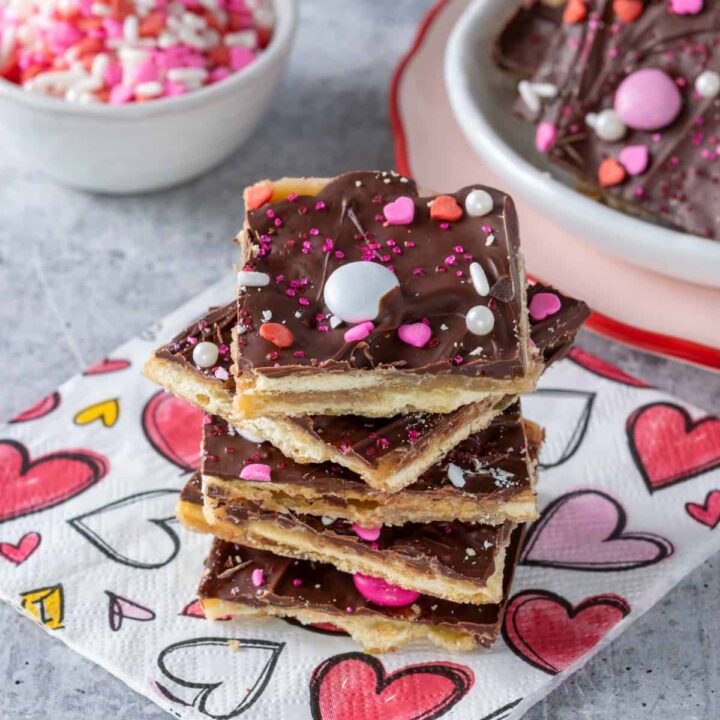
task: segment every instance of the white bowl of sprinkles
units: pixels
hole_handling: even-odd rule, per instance
[[[93,192],[125,194],[163,189],[194,178],[222,162],[247,138],[259,122],[284,71],[296,25],[295,0],[134,0],[128,7],[138,9],[139,17],[121,18],[119,35],[113,43],[123,54],[122,81],[104,89],[106,101],[98,101],[98,79],[108,73],[108,59],[94,56],[84,69],[78,62],[51,72],[26,73],[24,82],[12,82],[0,76],[0,126],[5,143],[21,153],[26,161],[66,185]],[[247,61],[247,43],[242,32],[224,32],[220,43],[226,56],[231,52],[233,66],[227,73],[216,67],[211,82],[197,57],[207,50],[202,41],[218,44],[211,25],[193,29],[192,22],[166,21],[164,31],[152,40],[141,37],[138,29],[158,5],[175,8],[183,4],[198,13],[221,13],[231,2],[233,7],[263,7],[272,26],[269,44]],[[134,56],[145,58],[152,43],[161,48],[156,55],[165,57],[168,46],[188,47],[195,66],[171,68],[159,78],[143,76],[144,70],[131,67]],[[56,8],[92,3],[93,15],[128,4],[128,0],[41,0]],[[7,64],[18,31],[9,32],[0,32],[0,75]],[[60,29],[52,28],[52,41],[73,42],[64,38],[67,28],[61,17]],[[0,9],[14,3],[30,3],[34,0],[0,0]]]

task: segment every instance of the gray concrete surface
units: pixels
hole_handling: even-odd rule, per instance
[[[11,416],[226,273],[235,251],[228,241],[241,222],[240,192],[248,180],[290,174],[326,175],[353,168],[389,167],[393,165],[386,100],[389,72],[408,43],[430,0],[395,0],[391,3],[345,1],[339,14],[337,0],[301,0],[302,26],[292,59],[292,68],[261,128],[235,157],[210,175],[184,187],[146,197],[119,198],[86,196],[57,186],[22,165],[5,144],[0,151],[0,323],[6,336],[0,347],[2,374],[0,417]],[[526,716],[531,720],[669,720],[717,720],[720,713],[720,562],[717,557],[690,576],[612,646]],[[164,712],[88,661],[81,658],[6,607],[0,605],[0,676],[5,682],[0,693],[0,719],[165,719]],[[584,333],[579,343],[623,368],[712,412],[720,407],[720,378],[702,371],[639,353]]]

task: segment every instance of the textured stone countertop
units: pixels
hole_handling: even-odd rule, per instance
[[[391,3],[347,1],[341,15],[336,0],[302,0],[301,27],[292,58],[292,68],[261,127],[231,160],[204,178],[174,190],[142,197],[116,198],[85,195],[58,186],[22,165],[5,144],[0,155],[0,323],[8,333],[0,351],[1,374],[0,417],[10,417],[226,273],[236,253],[230,239],[241,224],[241,189],[250,180],[289,174],[332,175],[347,169],[393,167],[386,98],[389,73],[408,44],[430,0],[395,0]],[[720,713],[720,560],[717,556],[690,576],[608,648],[527,715],[530,720],[669,720],[716,720]],[[113,677],[53,639],[5,605],[0,605],[0,675],[4,682],[0,698],[0,718],[74,720],[79,717],[129,719],[168,717],[163,711]],[[583,332],[579,344],[636,375],[712,412],[720,408],[720,378],[710,373],[642,354]]]

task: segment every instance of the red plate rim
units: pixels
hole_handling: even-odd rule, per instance
[[[621,322],[594,310],[585,324],[585,327],[608,338],[627,344],[647,352],[667,356],[715,370],[720,370],[720,349],[680,338],[644,330]],[[396,171],[408,176],[412,175],[408,157],[406,136],[399,104],[399,90],[405,71],[420,47],[438,15],[451,0],[438,0],[425,15],[420,24],[410,48],[402,57],[392,74],[389,96],[389,109],[394,148]]]

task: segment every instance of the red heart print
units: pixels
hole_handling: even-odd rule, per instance
[[[709,416],[694,421],[685,408],[666,402],[658,402],[641,407],[627,419],[627,432],[630,449],[636,464],[648,488],[651,493],[720,467],[720,419]]]
[[[0,522],[38,512],[62,503],[87,489],[106,475],[109,469],[109,461],[103,456],[86,449],[70,449],[57,451],[32,459],[25,445],[13,440],[1,440],[0,445]]]
[[[515,595],[508,604],[503,627],[503,637],[513,651],[531,665],[552,675],[563,671],[593,649],[609,631],[629,614],[631,609],[626,600],[616,595],[600,595],[591,597],[574,606],[561,597],[545,590],[528,590]]]
[[[688,514],[698,522],[709,527],[711,529],[715,529],[720,523],[720,490],[712,490],[707,496],[704,504],[688,502],[685,507]]]
[[[594,374],[619,383],[630,386],[640,388],[649,388],[650,386],[643,381],[627,374],[615,366],[603,360],[579,347],[573,347],[569,352],[569,358],[577,364]]]
[[[54,392],[43,398],[10,420],[10,423],[17,423],[26,422],[39,419],[49,414],[59,406],[61,400],[59,392]]]
[[[0,557],[3,557],[15,565],[19,565],[26,561],[35,551],[39,547],[41,540],[40,534],[36,532],[28,532],[15,544],[4,542],[0,542]]]
[[[443,662],[410,665],[388,674],[380,661],[373,657],[359,652],[350,652],[329,658],[316,668],[310,681],[311,709],[313,720],[432,720],[444,714],[464,697],[474,684],[474,674],[467,666]]]
[[[197,469],[200,463],[200,446],[202,434],[203,411],[165,391],[160,391],[150,398],[143,411],[142,420],[143,429],[151,445],[165,458],[185,471]]]
[[[88,376],[112,373],[128,368],[131,364],[130,361],[122,359],[112,359],[106,358],[87,368],[83,373],[83,375]]]

